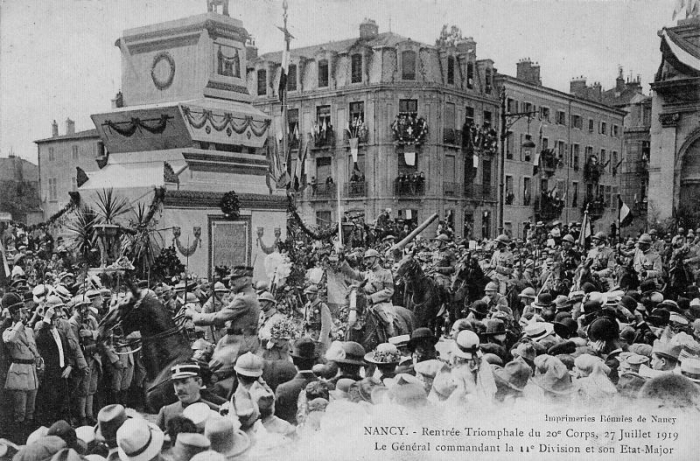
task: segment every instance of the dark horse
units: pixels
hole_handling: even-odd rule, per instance
[[[396,270],[396,276],[405,280],[405,294],[404,298],[406,307],[414,313],[416,320],[416,327],[428,327],[435,333],[439,333],[444,320],[439,314],[444,303],[448,302],[450,296],[449,292],[434,280],[426,275],[419,263],[409,254],[400,261]]]
[[[367,298],[363,289],[359,286],[352,286],[350,289],[350,312],[346,340],[356,342],[362,345],[366,351],[370,351],[375,350],[378,344],[387,342],[388,338],[384,329],[380,327],[381,321],[375,311],[368,307]],[[395,336],[410,335],[415,328],[415,319],[413,313],[404,307],[398,306],[394,306],[396,317],[394,324]]]
[[[118,308],[111,311],[101,320],[99,327],[99,340],[104,340],[114,328],[121,326],[124,336],[136,330],[141,332],[143,362],[146,370],[146,400],[149,411],[156,411],[161,407],[175,401],[176,397],[169,383],[170,367],[175,364],[191,359],[192,353],[189,343],[184,333],[176,324],[170,312],[152,292],[146,291],[136,293],[131,293]]]
[[[674,259],[668,273],[668,280],[664,287],[663,291],[664,297],[668,299],[677,300],[679,296],[686,296],[689,286],[691,286],[693,282],[693,274],[688,270],[687,266],[683,263],[682,258],[674,258]]]

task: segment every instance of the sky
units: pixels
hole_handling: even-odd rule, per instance
[[[465,37],[471,36],[477,41],[477,59],[492,59],[499,72],[515,76],[516,63],[524,57],[540,63],[543,85],[567,92],[571,78],[585,76],[589,83],[600,81],[604,89],[612,88],[621,65],[625,76],[640,76],[646,93],[660,62],[658,30],[673,25],[674,0],[289,0],[289,29],[294,38],[292,48],[355,37],[364,18],[375,19],[381,32],[391,31],[416,41],[433,44],[444,24],[459,26]],[[60,134],[65,134],[65,119],[74,119],[77,132],[94,128],[89,114],[110,111],[112,99],[121,87],[120,51],[113,45],[124,29],[206,13],[206,0],[0,0],[0,158],[11,153],[36,163],[36,140],[51,137],[51,120],[58,121]],[[282,0],[230,0],[230,16],[241,19],[262,53],[280,50],[283,46],[283,34],[275,27],[282,24]]]

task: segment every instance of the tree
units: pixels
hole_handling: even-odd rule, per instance
[[[448,47],[453,46],[459,41],[464,39],[462,32],[460,28],[454,25],[448,28],[448,24],[444,24],[441,31],[439,36],[435,43],[436,46],[443,47]]]

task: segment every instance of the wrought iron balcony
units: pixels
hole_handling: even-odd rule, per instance
[[[488,185],[476,184],[471,184],[465,184],[464,189],[464,196],[468,199],[475,201],[497,201],[497,187]]]
[[[605,209],[605,202],[602,197],[594,198],[596,197],[589,196],[583,204],[582,211],[588,210],[589,217],[593,220],[598,219],[604,215]]]
[[[546,221],[558,218],[561,214],[564,207],[564,201],[560,199],[552,197],[546,194],[542,194],[535,202],[535,214],[538,221]]]
[[[365,197],[367,190],[367,183],[359,181],[351,181],[344,184],[344,197]]]
[[[319,184],[310,184],[307,190],[309,195],[308,198],[311,200],[325,200],[336,197],[336,183],[321,183]]]
[[[443,185],[443,194],[446,196],[454,196],[458,195],[460,188],[461,184],[454,182],[444,182]]]
[[[459,146],[463,145],[462,135],[463,137],[462,130],[458,130],[449,128],[443,128],[443,143],[448,144]]]
[[[648,207],[648,203],[645,198],[643,201],[634,203],[634,210],[636,214],[646,214],[647,212]]]
[[[336,143],[336,138],[335,131],[331,128],[325,130],[314,134],[314,148],[321,148],[334,147]]]
[[[407,179],[403,180],[401,178],[397,178],[394,183],[394,194],[401,197],[422,196],[425,194],[425,181],[421,179],[415,180],[411,179]]]

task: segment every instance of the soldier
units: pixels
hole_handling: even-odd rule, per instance
[[[481,299],[487,303],[490,313],[493,313],[499,311],[505,312],[512,315],[512,311],[509,307],[506,297],[498,292],[498,284],[492,281],[487,284],[485,288],[485,296]]]
[[[258,352],[260,345],[258,335],[258,324],[260,313],[260,308],[257,297],[252,285],[253,267],[237,266],[232,269],[230,276],[230,289],[235,295],[231,302],[219,312],[213,313],[198,313],[191,309],[185,310],[185,316],[192,319],[195,325],[202,326],[213,325],[218,328],[227,327],[227,335],[217,343],[212,360],[214,364],[213,368],[223,368],[223,371],[232,371],[237,358],[247,352]]]
[[[652,249],[658,253],[660,255],[664,252],[664,248],[665,244],[664,240],[658,238],[658,233],[656,229],[652,229],[648,232],[652,240]]]
[[[379,253],[373,249],[368,249],[364,255],[365,266],[370,269],[364,272],[355,270],[350,267],[348,263],[344,260],[339,269],[349,278],[360,281],[367,281],[364,288],[368,295],[367,299],[382,320],[386,329],[388,336],[391,337],[395,335],[393,324],[395,316],[393,305],[391,301],[394,291],[394,286],[392,274],[379,263]]]
[[[638,244],[638,248],[635,250],[633,266],[638,275],[640,282],[648,280],[654,280],[658,285],[658,281],[662,276],[663,272],[662,261],[660,255],[651,249],[652,240],[649,234],[643,234],[639,237]]]
[[[449,289],[451,282],[451,276],[455,271],[455,265],[456,259],[454,253],[447,248],[447,245],[450,239],[447,234],[441,234],[433,240],[436,242],[433,260],[435,275],[434,277],[437,283],[446,289]]]
[[[94,395],[97,391],[97,385],[102,369],[101,357],[96,343],[98,324],[96,320],[91,314],[96,311],[88,297],[80,295],[71,301],[73,314],[68,322],[73,333],[79,340],[80,346],[88,366],[84,374],[74,373],[71,380],[72,387],[77,397],[76,405],[77,415],[80,419],[80,425],[94,425],[96,421],[93,414]]]
[[[560,279],[571,279],[575,270],[580,262],[580,253],[573,248],[575,243],[573,236],[567,233],[562,239],[561,244],[561,250],[555,254],[555,263],[556,267],[555,274],[555,278]]]
[[[259,323],[259,335],[263,349],[265,349],[269,340],[271,339],[271,330],[273,325],[277,322],[286,319],[286,316],[277,310],[276,300],[272,294],[266,291],[264,291],[258,295],[258,301],[261,307],[261,313]]]
[[[593,247],[588,253],[587,260],[592,260],[591,269],[594,275],[602,279],[607,279],[611,277],[613,273],[615,261],[613,250],[607,244],[607,237],[605,233],[601,232],[597,232],[591,239]]]
[[[202,308],[202,313],[218,313],[224,308],[224,296],[230,290],[221,282],[216,282],[214,285],[214,290],[212,295],[205,303]],[[215,344],[225,335],[225,331],[223,329],[219,329],[212,325],[209,328],[205,329],[205,338],[210,342]]]
[[[304,332],[316,342],[316,349],[321,356],[327,350],[330,345],[330,336],[333,320],[328,306],[320,299],[318,287],[315,285],[310,285],[303,291],[307,301],[304,307]]]
[[[507,248],[507,246],[510,242],[509,236],[502,234],[496,238],[497,246],[497,251],[495,251],[491,259],[490,268],[492,271],[488,276],[493,280],[497,282],[499,286],[498,290],[500,294],[505,295],[507,288],[507,283],[513,271],[513,264],[514,258],[512,253]]]

